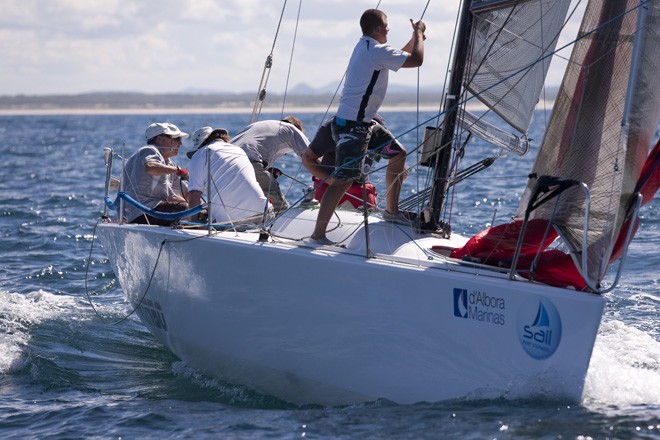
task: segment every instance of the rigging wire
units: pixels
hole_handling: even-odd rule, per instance
[[[302,7],[302,0],[299,0],[299,3],[296,20],[287,73],[282,104],[280,112],[280,120],[284,119],[284,112],[288,93],[288,89],[290,80],[299,26]],[[255,102],[255,107],[259,104],[259,111],[255,114],[254,109],[250,122],[252,124],[255,120],[255,115],[257,119],[261,112],[266,93],[264,84],[263,90],[261,84],[259,93]],[[272,55],[281,25],[286,5],[286,0],[285,0],[276,33],[275,40],[268,59],[266,63],[270,73],[270,66],[272,66]],[[267,215],[268,207],[268,200],[264,207],[264,219]],[[272,186],[274,180],[270,180],[268,193],[270,193],[270,186]],[[292,185],[290,185],[286,192],[288,194]]]
[[[258,89],[250,119],[250,123],[254,122],[260,115],[266,95],[266,86],[269,78],[273,60],[273,54],[286,7],[287,0],[284,0],[283,6],[271,49],[271,50],[265,61],[264,68]]]
[[[338,95],[339,91],[343,84],[347,74],[347,70],[345,70],[340,81],[339,82],[331,99],[317,127],[320,128],[326,119],[331,107]],[[379,0],[376,5],[374,9],[380,9],[381,0]]]
[[[431,0],[427,0],[427,2],[421,15],[420,20],[421,21],[424,17],[429,5]]]
[[[296,44],[297,36],[301,13],[302,5],[302,0],[300,0],[297,14],[295,27],[289,63],[285,85],[284,93],[281,111],[280,116],[281,121],[284,117],[284,112],[288,90]],[[287,196],[293,187],[293,181],[295,181],[300,182],[294,179],[287,175],[289,177],[293,180],[289,186],[284,194],[285,201]],[[269,194],[275,177],[269,181]],[[296,173],[297,175],[302,167],[302,160]],[[264,208],[267,209],[267,206]]]
[[[416,107],[416,122],[418,127],[419,127],[420,109],[421,84],[420,76],[421,68],[417,66],[417,74]],[[427,0],[427,2],[420,17],[419,21],[423,20],[431,0]],[[420,132],[419,128],[416,130],[416,144],[419,145],[420,143]],[[421,206],[419,206],[417,212],[419,215],[421,211]],[[419,177],[416,181],[419,182]],[[419,184],[418,187],[419,190]]]
[[[455,44],[457,36],[459,19],[463,1],[463,0],[458,5],[455,21],[455,24],[452,35],[452,39],[450,45],[450,52],[447,60],[447,64],[445,70],[444,82],[442,88],[441,97],[445,97],[447,90],[447,84],[452,61],[455,48]],[[440,99],[437,112],[437,116],[430,119],[426,122],[429,122],[435,119],[435,129],[438,130],[442,123],[441,116],[443,116],[443,99]],[[418,159],[416,165],[419,170],[419,165],[422,161],[421,154],[421,144],[418,140],[416,150]],[[424,185],[426,189],[430,184],[432,178],[432,174],[429,169],[426,174]],[[421,187],[420,176],[421,173],[417,172],[416,174],[417,180],[417,193],[423,191]]]
[[[299,4],[295,26],[294,34],[293,39],[290,56],[289,63],[285,85],[281,112],[280,119],[284,118],[284,109],[286,102],[287,95],[290,78],[294,55],[299,24],[302,5],[302,0],[299,0]]]

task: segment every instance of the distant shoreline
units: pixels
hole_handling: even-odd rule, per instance
[[[200,108],[176,108],[171,108],[38,108],[0,109],[0,116],[13,116],[62,115],[121,115],[168,114],[243,114],[252,112],[252,107],[226,107],[220,108],[216,107]],[[438,112],[438,106],[421,106],[406,105],[402,106],[381,106],[381,112],[414,112],[418,110],[424,112]],[[309,113],[323,113],[327,110],[329,114],[334,114],[336,107],[302,107],[286,107],[284,113],[288,114]],[[261,109],[261,113],[282,113],[282,107],[265,107]]]
[[[249,114],[253,112],[254,100],[253,94],[228,94],[224,93],[194,94],[179,93],[161,94],[151,94],[128,92],[96,92],[74,95],[30,95],[0,96],[0,116],[38,115],[87,115],[202,114]],[[261,112],[270,114],[321,113],[335,114],[338,100],[333,95],[295,94],[284,96],[273,94],[264,103]],[[388,94],[381,108],[381,112],[413,112],[418,111],[440,113],[442,94],[438,92],[415,93],[411,92],[395,91]],[[470,111],[478,111],[486,109],[477,99],[472,99],[467,106]],[[538,109],[549,108],[555,95],[550,93],[545,104],[539,103]]]
[[[226,107],[169,107],[147,108],[122,107],[112,108],[77,107],[65,108],[57,107],[35,108],[0,108],[0,116],[20,116],[59,115],[63,116],[70,115],[88,116],[99,115],[161,115],[165,114],[182,115],[207,114],[250,114],[253,109],[246,106]],[[422,105],[418,106],[408,104],[406,105],[382,105],[380,112],[426,112],[441,113],[438,105]],[[337,110],[336,106],[329,107],[315,106],[291,106],[285,107],[283,114],[323,113],[327,111],[328,115],[334,115]],[[282,114],[282,107],[272,107],[262,107],[261,114]],[[555,101],[542,101],[537,104],[536,110],[550,110]],[[479,103],[467,105],[467,109],[472,112],[486,111],[486,107]]]

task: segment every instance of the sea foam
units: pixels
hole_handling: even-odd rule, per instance
[[[26,353],[29,346],[31,329],[46,319],[52,318],[71,311],[74,307],[75,300],[71,297],[51,294],[42,290],[32,292],[26,295],[0,290],[0,335],[0,374],[13,372],[22,369],[27,362]]]
[[[598,333],[585,383],[584,398],[584,403],[587,407],[607,405],[625,406],[636,405],[660,405],[660,341],[655,340],[652,336],[643,331],[617,320],[610,320],[604,319]]]

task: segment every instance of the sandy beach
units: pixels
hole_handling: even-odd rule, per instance
[[[222,114],[251,113],[253,109],[249,107],[236,107],[227,106],[223,107],[178,107],[118,108],[97,107],[81,108],[61,108],[57,107],[31,108],[0,108],[0,116],[33,115],[81,115],[148,114],[152,115],[165,114]],[[285,107],[283,112],[282,107],[269,106],[261,109],[262,114],[284,113],[288,114],[305,113],[323,113],[327,111],[331,116],[336,110],[336,105],[329,108],[317,106],[297,106]],[[418,107],[414,105],[388,106],[383,105],[379,111],[384,112],[440,112],[439,106],[422,105]],[[467,107],[471,111],[485,110],[484,106],[478,104]]]

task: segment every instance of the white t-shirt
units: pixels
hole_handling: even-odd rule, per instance
[[[221,140],[217,140],[196,152],[190,161],[188,190],[206,193],[207,189],[207,157],[210,157],[211,193],[211,210],[209,214],[213,222],[223,222],[235,221],[263,213],[267,204],[267,200],[256,179],[253,167],[245,152],[239,147],[225,142]]]
[[[337,113],[338,117],[352,121],[370,122],[382,104],[387,90],[389,70],[398,71],[410,54],[386,44],[381,44],[376,40],[368,36],[363,35],[354,49],[347,69],[345,81]]]
[[[270,167],[285,154],[292,151],[301,156],[309,144],[308,138],[292,124],[276,120],[263,120],[249,125],[232,139],[229,143],[241,147],[246,153],[250,160],[258,162],[266,161]]]

